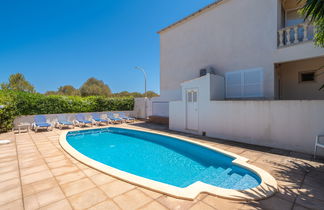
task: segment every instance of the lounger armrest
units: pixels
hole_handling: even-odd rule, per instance
[[[36,125],[34,121],[31,125],[31,130],[35,130],[34,129]]]
[[[324,138],[324,134],[321,134],[316,136],[316,140],[319,142],[320,139],[323,138]]]

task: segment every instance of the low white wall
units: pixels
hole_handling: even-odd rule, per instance
[[[62,114],[47,114],[43,115],[46,116],[47,120],[47,122],[52,124],[54,127],[54,125],[58,120],[58,115],[65,115],[67,119],[67,120],[72,121],[76,119],[75,117],[76,113],[66,113]],[[21,116],[17,117],[14,121],[14,127],[16,127],[18,126],[16,125],[29,123],[30,124],[34,122],[34,116],[36,115],[24,115],[26,116]],[[133,112],[134,111],[121,111],[123,112],[128,116],[136,117]],[[91,113],[95,113],[93,112],[89,113],[84,113],[87,120],[91,119]],[[106,112],[95,112],[103,115],[108,113]],[[112,111],[112,113],[116,113],[120,111],[118,111]]]
[[[287,101],[206,101],[199,101],[199,126],[198,135],[205,131],[207,136],[231,140],[252,144],[312,154],[314,149],[315,137],[319,134],[324,133],[324,101],[309,100]],[[186,118],[184,109],[185,105],[184,101],[170,102],[170,129],[186,132]],[[324,155],[323,149],[319,154]]]
[[[169,102],[167,101],[152,101],[152,115],[155,116],[168,117],[169,115]]]
[[[121,111],[127,114],[129,116],[137,118],[145,118],[145,98],[135,98],[134,110],[130,111]],[[28,116],[22,116],[18,117],[14,120],[14,124],[15,128],[18,124],[25,123],[33,123],[34,121],[34,115],[26,115]],[[53,124],[57,122],[57,118],[58,114],[49,114],[45,115],[48,121],[48,122]],[[150,98],[146,99],[147,115],[148,116],[152,115],[152,102]],[[65,113],[67,114],[62,114],[66,116],[68,120],[73,121],[75,118],[75,113]],[[84,113],[86,117],[86,118],[90,119],[91,117],[90,118],[91,113]],[[97,112],[101,114],[105,114],[108,112]],[[120,111],[118,111],[113,111],[113,113],[116,113]]]
[[[144,119],[144,118],[152,115],[152,99],[148,98],[146,100],[143,96],[143,98],[136,98],[134,99],[135,101],[133,113],[134,117]],[[146,117],[145,115],[145,101],[146,103],[147,115]]]

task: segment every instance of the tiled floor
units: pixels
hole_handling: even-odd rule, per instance
[[[177,135],[186,135],[197,141],[204,142],[219,148],[233,152],[250,159],[251,163],[270,172],[277,180],[281,190],[272,197],[266,200],[250,202],[234,201],[224,199],[204,194],[200,195],[196,200],[190,201],[177,199],[124,182],[97,171],[77,161],[63,151],[59,144],[58,139],[61,131],[56,129],[50,132],[16,134],[10,133],[1,134],[0,139],[11,139],[13,143],[6,145],[0,145],[0,210],[11,209],[15,210],[24,209],[51,209],[55,210],[74,209],[150,209],[154,210],[165,209],[232,209],[324,209],[324,164],[319,162],[312,162],[310,156],[281,150],[241,144],[220,140],[199,137],[168,131],[165,127],[152,124],[140,123],[126,126],[161,132],[170,132]]]

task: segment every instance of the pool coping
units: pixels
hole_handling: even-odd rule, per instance
[[[221,188],[198,181],[184,188],[182,188],[156,181],[152,180],[129,173],[109,166],[94,160],[82,154],[72,147],[66,140],[66,135],[71,131],[65,131],[60,135],[59,142],[61,146],[66,152],[79,161],[90,167],[100,171],[123,181],[171,196],[177,198],[189,200],[193,200],[202,193],[206,193],[212,195],[233,200],[245,200],[243,201],[259,200],[267,198],[275,194],[278,188],[276,180],[266,171],[253,165],[248,163],[248,159],[227,151],[199,142],[192,140],[188,137],[172,134],[168,134],[164,132],[149,131],[133,128],[129,128],[119,127],[123,129],[141,131],[171,137],[207,148],[212,150],[234,158],[232,162],[233,164],[249,170],[258,175],[261,179],[261,184],[254,188],[246,190],[237,190]],[[80,130],[100,130],[104,128],[88,128]]]

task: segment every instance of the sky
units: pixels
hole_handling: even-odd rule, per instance
[[[10,74],[17,73],[23,73],[28,81],[34,85],[37,91],[43,93],[50,90],[57,90],[59,86],[70,85],[79,88],[88,78],[93,77],[102,80],[109,85],[113,92],[127,91],[134,92],[144,92],[144,80],[143,73],[133,68],[138,65],[147,71],[147,89],[152,90],[159,93],[160,82],[159,36],[156,32],[209,4],[216,0],[72,0],[11,0],[9,1],[0,1],[0,82],[6,82]]]

